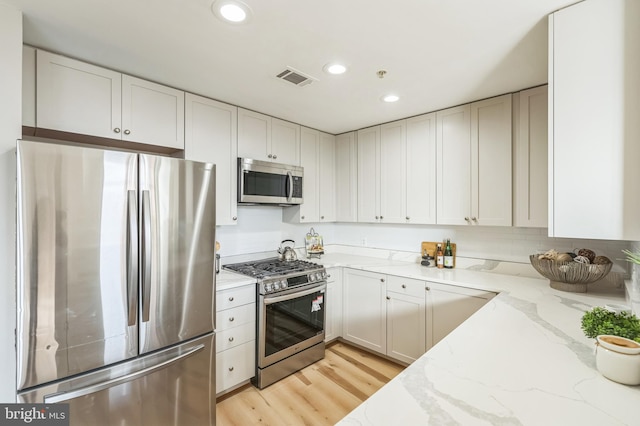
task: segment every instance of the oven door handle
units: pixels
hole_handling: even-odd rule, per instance
[[[316,286],[310,289],[298,292],[293,292],[286,295],[280,296],[272,296],[274,297],[269,296],[264,298],[264,304],[268,305],[280,302],[297,298],[304,296],[326,289],[326,283],[321,284],[323,285]]]

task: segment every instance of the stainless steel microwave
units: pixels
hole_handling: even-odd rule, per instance
[[[243,158],[238,158],[238,203],[243,204],[262,204],[291,205],[302,204],[303,200],[302,188],[303,182],[303,167]]]

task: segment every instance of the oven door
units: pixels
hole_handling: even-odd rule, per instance
[[[260,296],[259,313],[259,320],[258,367],[263,368],[323,341],[325,337],[325,307],[324,303],[326,286],[326,282],[322,282],[303,289],[294,289],[283,294]]]

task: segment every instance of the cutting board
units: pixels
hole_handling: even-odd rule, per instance
[[[435,258],[436,256],[437,244],[442,244],[443,253],[446,243],[447,242],[424,242],[424,240],[421,244],[421,255],[425,255],[425,249],[427,253]],[[453,255],[454,268],[456,264],[456,244],[451,242],[451,246]]]

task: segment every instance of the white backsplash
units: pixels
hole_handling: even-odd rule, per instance
[[[630,242],[618,241],[551,238],[547,236],[547,229],[504,227],[372,224],[349,223],[303,224],[282,223],[282,207],[244,206],[238,208],[238,225],[232,226],[217,227],[217,239],[221,244],[221,257],[226,257],[250,253],[275,251],[283,239],[294,239],[298,248],[304,247],[304,237],[311,227],[323,236],[325,245],[332,244],[414,252],[419,253],[421,241],[439,241],[448,238],[457,244],[457,255],[463,257],[525,263],[529,263],[528,256],[533,253],[540,252],[553,248],[559,251],[570,251],[581,248],[590,248],[598,254],[608,256],[615,264],[613,271],[630,277],[630,268],[620,250],[637,246]]]

